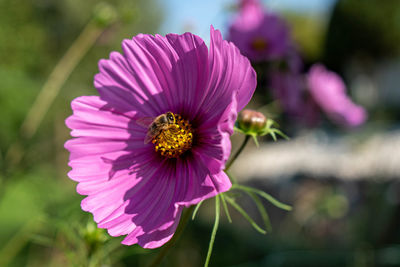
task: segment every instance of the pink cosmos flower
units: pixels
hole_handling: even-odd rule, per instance
[[[354,104],[346,94],[346,87],[343,81],[336,73],[329,71],[321,64],[314,64],[311,68],[308,74],[307,79],[308,89],[313,99],[326,114],[330,118],[334,121],[345,126],[354,127],[364,123],[367,117],[366,111],[361,106]]]
[[[70,152],[70,178],[78,182],[77,193],[88,196],[81,203],[82,209],[92,213],[99,227],[108,229],[109,234],[113,236],[127,235],[122,243],[128,245],[137,243],[144,248],[156,248],[167,242],[173,235],[179,221],[182,209],[228,190],[232,185],[223,170],[231,149],[230,137],[237,114],[249,101],[256,87],[256,75],[247,58],[243,57],[233,44],[223,40],[219,31],[210,28],[211,41],[209,51],[201,38],[188,32],[182,35],[170,34],[165,36],[140,34],[122,43],[123,53],[111,52],[110,58],[99,62],[100,72],[95,76],[94,84],[101,96],[80,96],[72,102],[73,115],[65,121],[74,138],[66,142],[65,146]],[[151,142],[144,143],[149,130],[142,125],[145,118],[155,117],[168,112],[172,117],[173,121],[151,138]]]
[[[320,120],[320,112],[318,107],[314,100],[309,96],[305,95],[304,74],[288,71],[275,71],[270,74],[270,84],[273,97],[278,100],[283,110],[290,118],[294,122],[301,125],[305,125],[311,127],[315,126]]]
[[[277,15],[263,10],[262,6],[258,0],[242,0],[240,3],[240,8],[239,13],[233,22],[229,29],[229,35],[228,39],[237,45],[241,52],[251,60],[255,62],[278,59],[285,55],[291,44],[288,27],[282,19]]]

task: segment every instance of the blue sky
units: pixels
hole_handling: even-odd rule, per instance
[[[232,14],[228,11],[229,7],[237,3],[237,0],[159,0],[165,12],[165,20],[160,30],[161,34],[171,33],[182,33],[186,31],[192,32],[202,37],[207,42],[209,39],[209,30],[210,24],[213,24],[215,28],[220,29],[224,35],[227,23]],[[336,0],[262,0],[263,4],[268,8],[275,10],[291,10],[296,12],[309,13],[320,13],[329,12]]]

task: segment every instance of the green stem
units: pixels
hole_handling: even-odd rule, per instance
[[[180,237],[182,234],[188,222],[195,207],[195,205],[192,205],[184,211],[181,220],[177,229],[174,235],[170,241],[166,244],[163,247],[160,252],[157,256],[149,266],[150,267],[152,267],[159,266],[162,261],[169,251]]]
[[[212,232],[208,250],[206,260],[204,266],[204,267],[208,267],[215,239],[215,238],[219,224],[220,212],[220,195],[216,195],[215,200],[215,220]]]
[[[192,216],[192,220],[194,220],[197,213],[204,200],[201,201],[197,204],[195,208]]]
[[[231,222],[232,224],[232,221],[229,211],[225,198],[224,193],[221,193],[220,196],[221,196],[221,200],[223,205],[223,207],[225,211],[225,213],[230,224]]]
[[[240,147],[234,155],[226,165],[225,170],[226,171],[228,171],[231,166],[241,153],[247,144],[250,139],[251,136],[250,135],[246,135],[244,140],[241,146]]]
[[[72,72],[83,57],[93,45],[104,29],[101,28],[91,21],[86,26],[78,37],[57,64],[51,73],[37,97],[21,126],[21,134],[27,138],[33,137],[39,125],[50,106]]]
[[[35,100],[32,106],[28,112],[21,126],[20,131],[21,138],[29,139],[34,136],[41,122],[54,101],[60,90],[67,80],[72,72],[84,56],[95,43],[98,38],[104,30],[104,28],[98,26],[94,20],[91,20],[59,61],[52,71]],[[23,156],[23,147],[20,141],[17,141],[9,147],[6,156],[6,161],[10,162],[10,165],[17,165]]]

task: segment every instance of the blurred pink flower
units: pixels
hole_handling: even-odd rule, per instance
[[[321,64],[316,64],[311,67],[307,77],[307,81],[308,89],[312,97],[317,104],[327,115],[330,119],[339,124],[352,127],[357,126],[365,122],[367,115],[363,107],[360,106],[353,103],[350,98],[346,94],[346,87],[340,76],[333,72],[329,71]]]
[[[251,29],[258,26],[258,24],[262,21],[264,13],[262,5],[259,0],[240,0],[239,5],[239,15],[236,17],[237,21],[237,26],[241,28],[243,30],[247,29]]]
[[[318,107],[314,100],[306,95],[304,89],[305,85],[303,74],[289,71],[275,71],[270,74],[270,85],[273,97],[278,101],[283,111],[288,115],[290,119],[298,124],[313,127],[320,121],[320,112]]]
[[[256,75],[247,58],[243,57],[234,45],[222,39],[220,32],[211,28],[211,41],[209,51],[201,38],[188,32],[182,35],[170,34],[165,36],[140,34],[122,43],[123,54],[112,52],[110,58],[99,62],[100,73],[96,74],[94,83],[101,96],[81,96],[72,102],[73,115],[65,121],[74,138],[66,142],[65,146],[70,152],[70,178],[78,182],[77,193],[88,196],[81,203],[82,209],[92,213],[100,228],[106,228],[111,236],[127,235],[122,244],[131,245],[137,243],[144,248],[156,248],[167,242],[174,234],[183,208],[194,204],[228,190],[232,185],[223,170],[231,149],[230,137],[237,114],[249,101],[256,87]],[[176,115],[176,125],[183,128],[182,136],[192,141],[182,146],[179,133],[170,128],[165,129],[149,143],[144,143],[148,129],[139,126],[138,119],[148,117],[156,117],[169,111]]]
[[[291,42],[289,34],[289,30],[285,22],[278,15],[264,11],[260,2],[256,0],[242,0],[240,3],[240,8],[239,13],[233,21],[229,29],[229,35],[228,39],[237,45],[241,52],[251,60],[255,62],[261,61],[278,59],[286,54],[287,50],[290,48]]]

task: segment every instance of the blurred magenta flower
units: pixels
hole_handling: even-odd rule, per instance
[[[179,221],[182,209],[228,190],[232,185],[223,170],[231,149],[230,139],[237,114],[249,101],[256,87],[256,75],[247,58],[243,57],[234,45],[222,39],[220,32],[211,27],[211,41],[209,51],[201,38],[188,32],[182,35],[170,34],[165,36],[140,34],[122,43],[123,54],[112,52],[110,58],[99,62],[100,73],[96,74],[94,83],[101,96],[81,96],[72,102],[73,115],[65,121],[74,138],[66,142],[65,146],[70,152],[70,178],[78,182],[77,193],[88,196],[81,203],[82,209],[92,213],[99,227],[108,229],[109,234],[113,236],[127,235],[122,243],[128,245],[137,243],[144,248],[156,248],[167,242],[173,235]],[[141,118],[156,117],[167,112],[173,112],[175,120],[172,128],[165,128],[149,143],[144,142],[148,130],[137,123]]]
[[[263,10],[261,3],[257,0],[241,0],[239,7],[240,9],[238,14],[233,21],[229,29],[229,35],[228,39],[237,45],[243,55],[247,56],[252,61],[256,62],[268,60],[274,60],[279,59],[285,55],[290,47],[291,43],[288,26],[286,24],[280,17],[275,14]]]
[[[331,119],[335,122],[342,125],[352,127],[357,126],[365,122],[367,115],[366,111],[361,106],[354,104],[346,94],[346,87],[341,77],[335,73],[328,70],[321,64],[316,64],[311,67],[307,76],[307,83],[309,92],[313,99],[318,105],[327,115]]]

